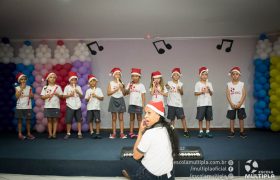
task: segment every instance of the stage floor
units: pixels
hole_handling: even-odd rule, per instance
[[[48,140],[46,134],[35,134],[37,138],[31,141],[27,140],[22,141],[18,140],[16,134],[6,133],[2,133],[0,139],[0,173],[40,174],[53,175],[78,175],[111,176],[119,176],[121,167],[120,152],[123,146],[133,146],[135,139],[108,139],[109,133],[103,133],[103,139],[91,139],[88,134],[84,134],[84,139],[77,139],[76,134],[72,134],[72,138],[65,140],[63,138],[64,134],[59,134],[57,140]],[[239,166],[249,160],[257,160],[264,164],[266,168],[270,168],[277,164],[278,168],[280,164],[280,152],[279,154],[280,145],[279,141],[280,137],[280,133],[275,133],[268,131],[251,130],[247,132],[248,136],[245,140],[237,136],[231,139],[227,138],[227,131],[218,131],[213,131],[214,138],[210,139],[206,138],[196,138],[197,131],[191,131],[191,138],[183,138],[183,131],[179,131],[180,142],[180,146],[200,146],[203,152],[205,160],[234,160]],[[176,175],[182,176],[189,175],[190,171],[183,168],[189,168],[189,164],[176,164]]]

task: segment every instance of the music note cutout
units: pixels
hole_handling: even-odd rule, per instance
[[[229,45],[225,50],[225,52],[230,52],[233,44],[233,40],[229,39],[222,39],[222,40],[221,44],[219,44],[215,47],[219,50],[221,50],[223,46],[223,43],[226,42],[231,43]]]
[[[92,48],[96,45],[99,51],[103,51],[104,47],[98,44],[97,41],[93,41],[95,42],[90,42],[92,43],[87,44],[87,46],[90,51],[92,55],[96,55],[97,53],[97,51]]]
[[[172,49],[172,46],[169,44],[164,41],[166,40],[159,40],[154,42],[153,43],[153,44],[159,54],[161,54],[165,53],[165,50],[162,48],[158,48],[156,44],[159,43],[161,43],[162,42],[166,48],[167,49],[169,50]]]

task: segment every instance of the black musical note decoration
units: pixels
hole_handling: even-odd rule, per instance
[[[96,55],[97,53],[97,51],[93,49],[95,45],[96,45],[99,51],[103,51],[104,47],[98,44],[97,41],[93,41],[95,42],[88,43],[87,46],[90,51],[92,55]]]
[[[153,43],[153,44],[159,54],[164,54],[165,52],[166,51],[162,48],[158,48],[156,44],[162,42],[166,48],[167,49],[169,50],[172,49],[172,46],[169,44],[164,41],[166,40],[159,40],[154,42]]]
[[[227,42],[231,44],[225,49],[225,52],[230,52],[234,41],[230,39],[222,39],[222,40],[221,44],[219,44],[215,47],[219,50],[221,50],[224,42]]]

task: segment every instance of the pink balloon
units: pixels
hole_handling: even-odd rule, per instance
[[[37,99],[36,101],[35,99],[35,104],[40,107],[43,105],[43,100],[41,99]]]
[[[82,132],[87,132],[89,129],[89,127],[87,123],[86,123],[82,125]]]
[[[43,118],[42,120],[42,124],[45,126],[47,126],[48,122],[47,118]]]
[[[45,126],[42,124],[36,124],[35,128],[37,132],[42,133],[45,131]]]
[[[41,99],[41,96],[38,94],[34,94],[34,98],[35,100],[40,99]]]
[[[82,117],[85,118],[87,117],[87,111],[82,111]]]
[[[43,87],[37,87],[36,89],[36,93],[39,94],[41,94],[42,88]]]
[[[35,71],[32,72],[32,75],[36,77],[39,73],[39,72],[35,70]]]
[[[50,64],[46,64],[45,67],[47,70],[51,70],[53,66]]]
[[[42,69],[40,72],[40,73],[43,77],[48,71],[47,69]],[[42,77],[41,80],[42,82]]]
[[[72,124],[72,129],[73,131],[77,131],[77,123],[76,122]]]
[[[42,65],[40,64],[35,64],[35,69],[39,71],[42,67]]]
[[[36,119],[43,119],[44,118],[44,114],[41,112],[40,112],[36,114]]]
[[[40,112],[40,108],[37,106],[36,105],[33,109],[33,110],[36,114]]]
[[[35,81],[39,83],[42,82],[42,78],[44,78],[40,75],[38,75],[35,77]]]
[[[40,107],[40,111],[43,112],[44,112],[44,106],[42,104]]]

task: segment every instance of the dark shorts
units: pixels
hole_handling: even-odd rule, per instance
[[[15,112],[15,118],[20,119],[29,119],[29,121],[32,117],[32,110],[30,109],[16,109]]]
[[[185,117],[184,113],[184,109],[181,107],[168,106],[168,112],[167,119],[174,120],[176,119],[174,118],[180,119],[184,119]]]
[[[126,170],[131,179],[136,180],[137,179],[149,180],[157,179],[164,180],[174,180],[175,178],[175,174],[173,169],[170,173],[171,177],[168,178],[167,174],[165,174],[161,176],[156,176],[154,175],[145,168],[140,161],[137,161],[132,158],[127,158],[123,160],[122,161],[122,169]]]
[[[76,110],[70,109],[72,108],[67,107],[66,112],[65,118],[66,124],[71,124],[73,119],[74,118],[76,122],[81,122],[82,120],[82,115],[81,108],[80,108]]]
[[[60,116],[60,109],[56,108],[45,108],[44,111],[44,117],[47,118],[59,118]]]
[[[231,120],[235,120],[236,119],[236,115],[237,113],[237,118],[240,120],[242,120],[246,118],[247,116],[244,108],[239,108],[241,109],[229,110],[228,109],[227,113],[226,117]]]
[[[143,107],[138,106],[134,105],[129,105],[128,112],[129,113],[142,114],[143,112]]]
[[[199,120],[204,120],[204,119],[209,121],[212,120],[213,120],[213,115],[212,106],[199,106],[201,107],[197,107],[197,112],[196,119]]]
[[[87,113],[87,121],[89,122],[93,122],[94,120],[97,124],[97,122],[101,122],[100,114],[100,110],[88,110]]]
[[[126,112],[126,107],[125,102],[123,97],[119,98],[117,98],[111,97],[110,99],[108,111],[111,112]]]

